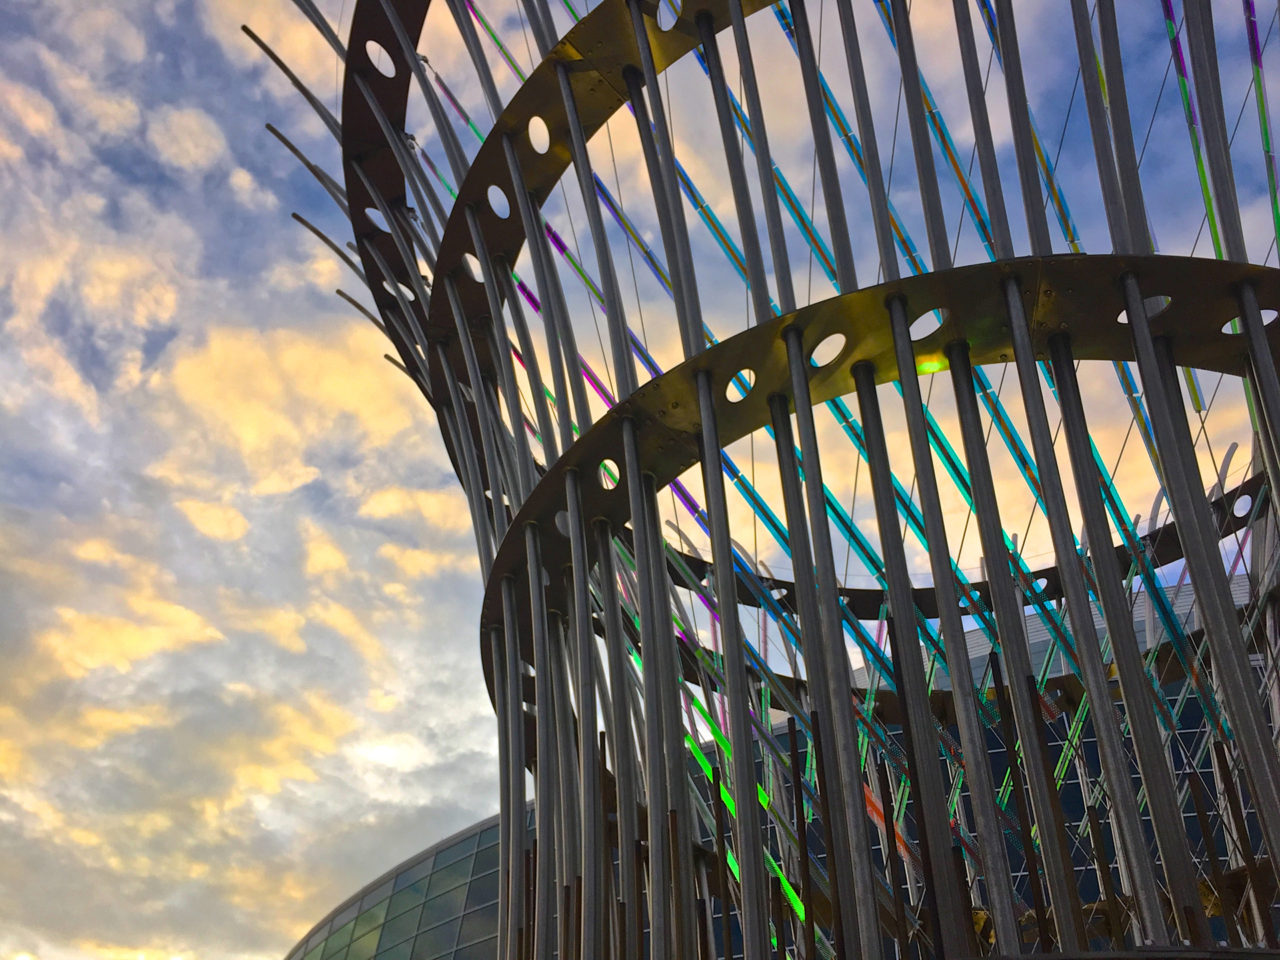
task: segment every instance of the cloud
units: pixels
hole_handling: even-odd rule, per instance
[[[232,541],[241,539],[249,529],[248,522],[242,513],[233,507],[225,504],[208,503],[188,499],[177,501],[176,505],[199,532],[214,540]]]
[[[248,603],[231,591],[224,589],[219,594],[220,608],[229,628],[267,636],[285,650],[294,653],[305,653],[307,646],[300,633],[307,622],[306,618],[290,605],[276,606],[264,606]]]
[[[88,130],[109,141],[115,141],[135,132],[142,123],[141,110],[135,97],[129,92],[103,84],[82,68],[85,62],[83,57],[78,55],[74,60],[67,60],[45,45],[37,45],[35,52],[47,75],[54,83],[63,106],[73,117],[72,127],[83,133]]]
[[[80,752],[97,750],[113,739],[146,728],[160,726],[170,722],[170,714],[163,704],[154,703],[131,706],[110,706],[91,703],[59,711],[36,722],[11,705],[0,706],[0,774],[10,783],[26,782],[36,771],[40,757],[59,745]]]
[[[68,40],[81,54],[83,62],[95,67],[102,67],[113,61],[139,65],[147,54],[146,37],[137,24],[122,10],[108,6],[86,9],[82,4],[61,4],[70,8],[71,15],[65,18],[64,27]]]
[[[226,139],[220,127],[208,113],[197,107],[166,107],[159,108],[149,121],[146,136],[158,159],[167,165],[182,172],[203,173],[221,164],[229,153]]]
[[[418,579],[434,577],[445,572],[479,570],[474,551],[450,552],[402,547],[395,544],[388,543],[379,548],[378,554],[394,563],[402,575],[410,579]]]
[[[305,261],[297,262],[283,262],[273,267],[268,274],[267,281],[272,287],[283,292],[294,291],[308,284],[328,294],[344,280],[344,268],[326,248]]]
[[[232,809],[250,801],[254,796],[278,794],[287,781],[313,782],[319,777],[313,766],[315,758],[335,753],[342,738],[353,730],[356,722],[349,712],[322,693],[309,691],[303,694],[301,703],[276,702],[264,705],[268,735],[245,741],[236,739],[220,743],[215,751],[229,769],[232,785],[220,802],[221,808]]]
[[[374,518],[400,517],[417,513],[432,527],[454,532],[471,531],[470,517],[464,494],[457,487],[434,490],[408,489],[401,487],[389,487],[371,492],[360,506],[359,515]]]
[[[13,82],[2,82],[0,86],[0,105],[4,106],[4,113],[17,128],[38,139],[49,138],[58,132],[58,120],[56,110],[48,98],[33,88]]]
[[[212,642],[222,639],[222,634],[197,613],[180,605],[164,601],[144,591],[130,596],[125,600],[132,616],[120,616],[61,607],[56,610],[60,625],[38,635],[37,640],[54,658],[67,676],[75,678],[107,666],[124,673],[137,662],[162,652],[178,650],[191,644]]]
[[[307,609],[308,616],[333,630],[349,642],[351,646],[371,668],[380,668],[385,664],[386,655],[383,645],[368,629],[357,614],[347,607],[327,597],[318,599]]]
[[[261,186],[250,171],[242,167],[235,167],[228,176],[228,182],[236,201],[246,208],[265,210],[274,210],[279,202],[275,194]]]
[[[224,53],[240,67],[265,67],[268,86],[291,106],[300,106],[300,99],[285,80],[241,31],[241,25],[248,24],[317,95],[326,100],[337,80],[335,72],[336,57],[314,27],[286,0],[200,0],[198,7],[202,23],[207,31],[220,45]],[[338,10],[334,10],[331,22],[336,22]]]
[[[349,574],[349,567],[347,557],[331,537],[310,519],[303,519],[302,532],[305,551],[305,572],[308,577],[333,582],[340,575]]]
[[[105,247],[95,251],[83,266],[80,294],[85,305],[91,310],[124,314],[137,326],[145,328],[171,320],[177,307],[177,290],[152,261],[137,251]]]
[[[223,327],[211,330],[204,344],[177,357],[170,375],[175,394],[215,438],[238,452],[251,478],[254,494],[287,493],[318,477],[318,469],[309,459],[310,446],[347,422],[358,429],[364,445],[379,448],[423,416],[421,400],[407,383],[403,386],[387,376],[380,358],[384,348],[373,328],[352,323],[324,337],[283,329],[264,334],[251,329]]]

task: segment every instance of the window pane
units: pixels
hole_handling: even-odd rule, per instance
[[[409,960],[413,945],[413,941],[406,941],[398,945],[382,952],[378,954],[376,960]]]
[[[332,924],[327,923],[313,931],[308,940],[307,949],[310,950],[323,943]]]
[[[394,883],[394,890],[399,891],[427,875],[431,872],[433,864],[433,857],[427,855],[425,858],[407,869],[396,877]]]
[[[347,960],[369,960],[374,954],[378,945],[379,931],[374,930],[353,942],[347,955]]]
[[[334,917],[332,923],[332,927],[336,930],[355,918],[359,911],[359,902],[351,904]]]
[[[460,921],[456,918],[431,928],[419,934],[415,940],[412,956],[413,960],[431,960],[453,950]]]
[[[466,944],[481,939],[496,935],[498,924],[498,911],[496,902],[467,914],[463,917],[459,937],[459,943]]]
[[[392,891],[392,880],[387,882],[371,892],[364,897],[361,902],[361,907],[365,909],[389,897]]]
[[[495,824],[487,828],[479,834],[478,844],[481,848],[491,845],[497,844],[499,839],[499,825]]]
[[[473,834],[463,838],[454,844],[436,853],[435,862],[437,867],[449,864],[471,854],[477,847],[478,836]]]
[[[358,938],[381,925],[385,918],[387,907],[387,901],[385,900],[358,916],[355,922],[354,938]]]
[[[326,942],[322,957],[327,958],[332,957],[338,950],[348,945],[352,939],[354,927],[354,923],[350,922],[345,924],[331,935]]]
[[[417,907],[386,922],[381,929],[381,938],[378,944],[382,947],[389,947],[411,937],[417,929],[421,907]]]
[[[427,901],[424,907],[419,929],[424,929],[449,919],[458,917],[463,911],[467,889],[465,886],[459,886],[444,894]]]
[[[498,899],[498,872],[494,871],[482,877],[477,878],[472,881],[469,887],[466,905],[468,910],[494,902]]]
[[[498,864],[498,853],[499,849],[496,845],[478,851],[475,857],[473,865],[473,876],[481,875],[497,868]]]
[[[420,905],[425,898],[426,890],[426,881],[421,881],[394,895],[389,902],[388,917],[395,917],[413,907]]]
[[[432,896],[456,886],[469,878],[471,871],[471,860],[469,856],[466,860],[456,862],[432,873],[427,890],[428,896]]]
[[[497,952],[497,945],[496,936],[460,949],[453,955],[453,960],[495,960]]]

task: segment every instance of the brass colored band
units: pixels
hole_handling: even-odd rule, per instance
[[[600,463],[623,464],[622,420],[636,421],[640,459],[661,490],[701,459],[696,376],[709,370],[714,383],[721,442],[726,446],[769,423],[768,397],[790,392],[783,332],[799,328],[807,354],[833,335],[844,339],[835,359],[811,372],[811,395],[815,405],[853,392],[852,366],[867,360],[874,365],[878,384],[896,379],[887,301],[901,296],[913,318],[939,310],[943,324],[915,342],[916,363],[923,372],[947,369],[944,346],[961,338],[969,342],[974,365],[1004,362],[1012,356],[1000,281],[1009,276],[1019,277],[1037,356],[1046,356],[1049,336],[1069,334],[1077,360],[1132,360],[1131,337],[1119,316],[1123,309],[1119,280],[1129,272],[1141,278],[1144,288],[1169,299],[1168,306],[1151,320],[1155,336],[1168,338],[1177,364],[1239,377],[1246,371],[1247,351],[1243,336],[1222,331],[1238,312],[1236,290],[1243,281],[1254,284],[1263,309],[1280,307],[1280,270],[1225,261],[1163,256],[1064,255],[987,263],[897,280],[812,304],[731,337],[648,382],[602,417],[545,472],[516,517],[489,570],[480,630],[502,624],[501,580],[514,576],[520,589],[528,589],[522,530],[531,523],[541,528],[544,569],[557,572],[570,562],[568,538],[561,533],[566,470],[579,470],[586,521],[606,518],[617,531],[630,522],[625,474],[612,490],[600,482]],[[562,578],[551,575],[546,586],[546,609],[567,612]],[[753,389],[740,401],[725,394],[733,378],[744,369],[753,374]],[[1267,327],[1273,356],[1280,350],[1280,323]],[[492,692],[491,652],[481,645],[486,680]],[[532,649],[521,648],[522,660],[532,663]],[[520,637],[529,637],[528,623],[521,624]]]

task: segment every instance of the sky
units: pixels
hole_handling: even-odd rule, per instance
[[[288,217],[296,209],[343,237],[341,215],[263,125],[271,120],[333,167],[337,149],[238,28],[248,21],[333,102],[336,60],[290,4],[225,1],[81,3],[16,0],[0,12],[0,656],[0,958],[279,957],[330,906],[410,853],[496,809],[496,749],[491,708],[480,678],[474,617],[481,589],[467,514],[427,403],[385,359],[380,333],[332,294],[339,285],[359,291],[323,247]]]
[[[335,174],[337,144],[239,29],[248,22],[336,112],[340,63],[287,0],[11,0],[0,9],[0,657],[0,960],[207,960],[280,957],[329,907],[406,856],[497,809],[493,713],[480,677],[476,622],[482,587],[467,510],[426,401],[385,359],[382,335],[333,293],[360,283],[288,215],[298,210],[342,243],[350,233],[338,209],[263,125],[271,121]],[[1070,112],[1072,71],[1047,3],[1019,6],[1039,123],[1065,140],[1064,181],[1087,198],[1090,158],[1082,111]],[[801,196],[811,197],[814,174],[794,99],[799,83],[784,41],[766,13],[751,28],[777,71],[764,79],[778,161]],[[713,209],[730,219],[733,201],[716,160],[706,90],[670,102],[679,149]],[[1153,85],[1130,95],[1156,132],[1144,172],[1155,195],[1191,190],[1179,102],[1172,95],[1154,106]],[[943,3],[918,3],[922,60],[961,149],[972,145]],[[592,144],[600,170],[656,245],[634,122],[623,116]],[[706,236],[694,232],[702,286],[726,291],[706,304],[708,321],[725,335],[746,324],[742,289]],[[439,3],[427,23],[432,59],[484,130],[488,120]],[[1255,165],[1239,175],[1253,259],[1273,259],[1265,191]],[[1196,206],[1156,204],[1151,215],[1163,250],[1198,253]],[[1123,4],[1138,70],[1158,79],[1167,58],[1158,15],[1138,18]],[[640,326],[670,310],[663,294],[631,263],[627,308]],[[568,289],[584,352],[608,372],[584,294]],[[923,247],[910,172],[901,161],[890,187]],[[1101,420],[1094,434],[1110,463],[1123,460],[1125,422]],[[1089,249],[1107,248],[1100,212],[1085,198],[1076,210]],[[497,4],[496,28],[528,62],[514,3]],[[792,264],[802,299],[827,297],[822,277],[800,256]],[[824,66],[834,89],[846,90],[835,31],[827,22]],[[666,367],[678,360],[678,339],[653,323],[651,349]],[[875,277],[873,240],[865,229],[854,237],[862,283]],[[569,190],[548,207],[569,236],[580,200]],[[1223,60],[1228,100],[1247,88],[1248,65]],[[867,46],[872,82],[894,69],[886,43]],[[981,259],[971,227],[955,217],[959,260]],[[992,97],[1002,165],[1012,162],[997,88]],[[352,0],[320,4],[343,35]],[[895,86],[874,84],[879,115],[894,115]],[[903,159],[905,130],[882,131],[882,150]],[[843,499],[859,488],[856,471],[827,476]],[[744,544],[754,521],[736,500],[731,517]],[[1240,406],[1224,400],[1215,415],[1239,433]],[[1150,466],[1130,455],[1137,490],[1150,491]],[[423,116],[410,115],[421,144],[439,150]],[[489,50],[504,96],[516,85]],[[1009,513],[1031,512],[1010,485]],[[854,514],[871,516],[865,495]]]

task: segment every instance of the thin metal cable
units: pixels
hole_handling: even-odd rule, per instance
[[[522,4],[517,3],[516,7],[526,50],[527,61],[530,65],[531,69],[537,66],[537,62],[534,58],[530,41],[528,28]]]
[[[625,247],[627,251],[628,261],[632,279],[638,317],[641,330],[641,338],[646,350],[650,350],[642,303],[638,285],[638,278],[634,261],[633,244],[627,243]],[[606,136],[608,141],[611,163],[615,181],[615,188],[619,210],[625,212],[625,206],[617,163],[611,128],[612,122],[605,123]]]
[[[594,297],[589,294],[586,298],[591,314],[598,342],[601,352],[601,359],[610,392],[616,396],[617,392],[614,380],[611,362],[611,352],[605,348]],[[578,263],[582,263],[582,255],[575,224],[575,218],[570,214],[567,194],[564,185],[564,177],[559,181],[559,189],[565,206],[566,216],[569,225],[574,247],[575,257]],[[594,196],[590,199],[583,197],[583,204],[597,200]]]
[[[1168,78],[1172,70],[1174,60],[1172,51],[1167,62],[1165,72],[1152,111],[1138,158],[1137,165],[1140,170],[1142,164],[1162,98],[1167,85]],[[1181,20],[1177,29],[1181,32]]]
[[[899,133],[901,112],[903,103],[903,80],[900,73],[898,84],[896,99],[895,115],[891,143],[888,174],[886,179],[885,190],[886,196],[891,194],[893,178],[895,173],[896,149]],[[877,274],[877,280],[884,280],[884,266],[882,262],[878,267]]]

